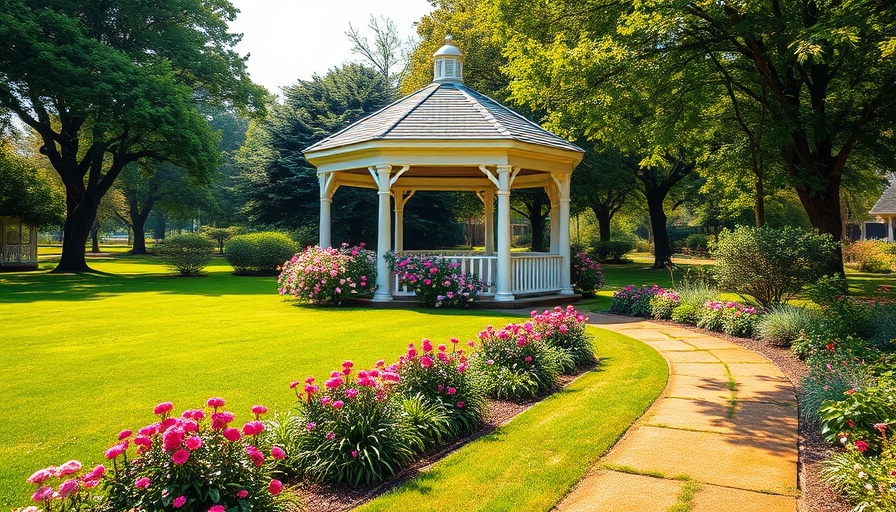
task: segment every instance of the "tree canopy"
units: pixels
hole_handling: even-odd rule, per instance
[[[13,216],[18,217],[28,224],[40,226],[58,225],[62,223],[64,207],[64,196],[53,184],[49,178],[30,164],[28,160],[16,154],[15,150],[10,143],[0,143],[0,216]]]

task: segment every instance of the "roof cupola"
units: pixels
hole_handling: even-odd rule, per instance
[[[458,83],[463,83],[463,58],[460,51],[453,43],[453,39],[451,35],[445,36],[445,44],[435,52],[433,56],[434,64],[434,82],[441,83],[449,82]]]

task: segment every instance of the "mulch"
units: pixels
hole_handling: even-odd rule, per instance
[[[492,432],[526,410],[557,391],[567,386],[581,375],[593,369],[597,365],[586,365],[579,368],[572,374],[559,376],[557,387],[544,392],[529,400],[523,401],[489,400],[487,416],[479,430],[428,452],[413,464],[405,468],[386,481],[376,486],[353,488],[345,485],[339,486],[328,485],[305,481],[297,483],[292,489],[298,495],[302,505],[300,510],[304,512],[341,512],[351,510],[388,492],[415,477],[420,473],[463,446]]]

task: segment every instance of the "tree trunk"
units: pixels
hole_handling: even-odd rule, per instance
[[[92,248],[91,252],[95,254],[100,252],[98,236],[99,223],[95,222],[94,223],[91,236]]]
[[[531,252],[546,252],[544,241],[545,229],[545,216],[537,214],[530,217],[529,219],[532,230]],[[539,214],[541,209],[541,205],[538,205]]]
[[[801,187],[795,189],[812,225],[819,233],[831,235],[835,241],[841,241],[843,237],[843,227],[841,219],[841,210],[839,190],[840,186],[839,179],[831,178],[827,189],[820,192]],[[827,263],[826,273],[843,277],[844,273],[841,248],[839,244]]]
[[[605,242],[610,241],[611,237],[611,232],[610,227],[612,215],[610,213],[609,209],[605,208],[596,208],[592,205],[592,209],[598,222],[599,228],[599,237],[600,241]]]
[[[131,254],[147,254],[145,239],[145,224],[148,217],[152,210],[155,201],[154,197],[151,196],[144,201],[144,206],[143,211],[140,211],[139,206],[136,199],[129,201],[129,212],[131,220],[131,225],[134,235],[134,239]]]
[[[755,186],[756,190],[755,191],[754,206],[755,220],[756,228],[761,227],[766,223],[764,203],[764,181],[761,175],[757,174],[757,177]]]
[[[57,273],[72,272],[87,272],[92,271],[86,263],[85,252],[86,244],[95,220],[98,202],[88,201],[84,195],[75,198],[73,192],[67,191],[67,213],[63,229],[63,237],[62,252],[59,262],[53,272]]]
[[[671,248],[666,224],[667,220],[663,207],[663,203],[665,198],[668,193],[668,188],[664,187],[647,190],[645,192],[653,237],[655,261],[653,267],[657,269],[665,268],[671,264]]]

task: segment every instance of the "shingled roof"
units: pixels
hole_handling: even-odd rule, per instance
[[[306,153],[332,149],[376,140],[389,141],[475,140],[516,141],[583,153],[583,149],[544,129],[496,101],[468,88],[461,83],[433,83],[395,102],[305,149]]]
[[[873,215],[879,215],[896,214],[896,179],[891,179],[889,187],[884,191],[882,195],[869,213]]]

